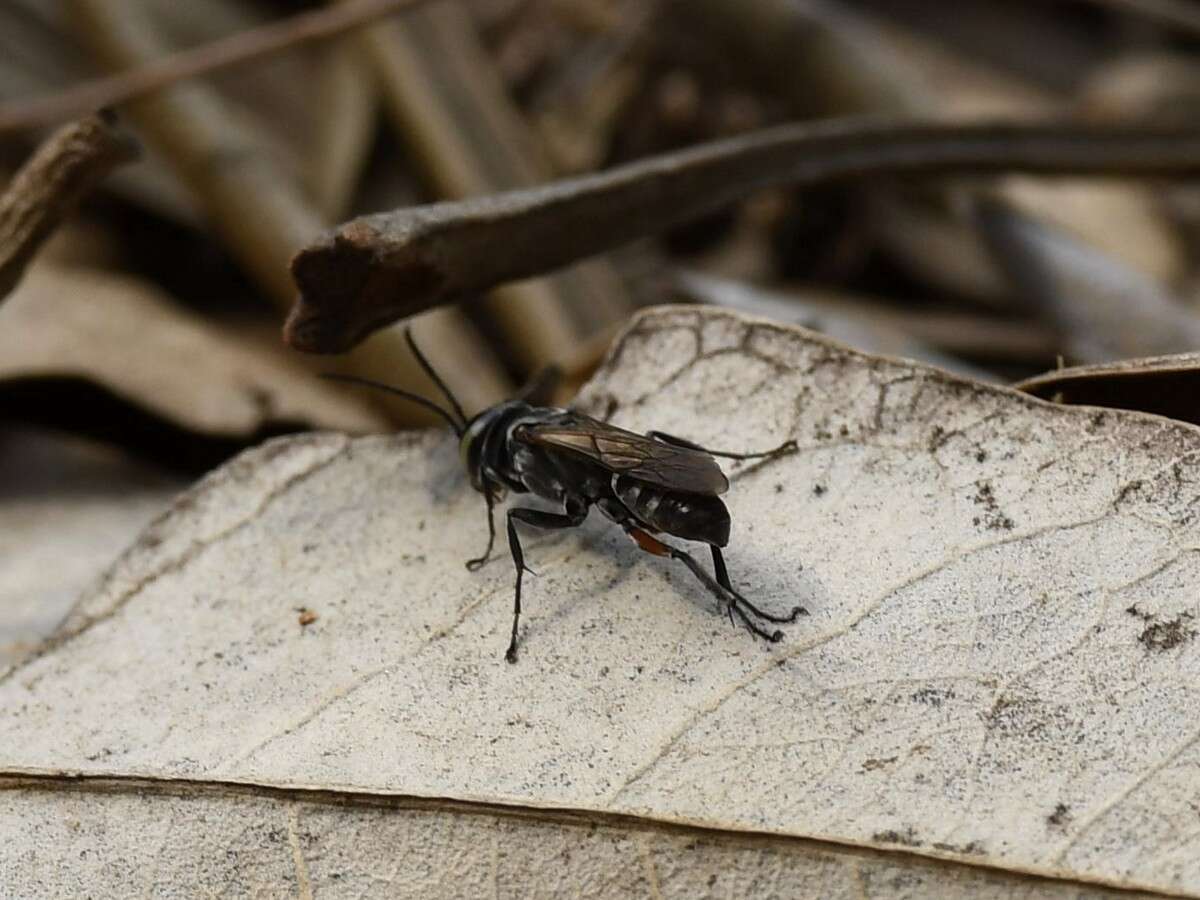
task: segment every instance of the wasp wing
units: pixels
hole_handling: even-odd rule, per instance
[[[614,473],[624,474],[663,488],[691,493],[714,495],[724,493],[729,487],[728,480],[714,459],[703,451],[668,444],[576,414],[568,414],[557,421],[524,426],[517,434],[518,438],[532,444],[573,451],[588,457]]]

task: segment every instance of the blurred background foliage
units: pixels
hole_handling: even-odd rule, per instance
[[[146,149],[145,160],[116,172],[60,233],[4,313],[6,339],[27,349],[0,361],[4,417],[100,437],[165,466],[195,471],[266,435],[303,427],[377,428],[421,420],[417,410],[299,385],[314,362],[284,350],[277,338],[280,319],[294,295],[286,264],[296,249],[326,228],[357,214],[531,184],[785,121],[869,112],[960,118],[1072,115],[1091,120],[1189,119],[1200,101],[1196,22],[1164,3],[964,0],[950,17],[934,0],[437,0],[326,43],[311,44],[169,88],[120,110]],[[1192,349],[1198,200],[1190,184],[1012,177],[989,179],[885,179],[770,192],[639,245],[537,281],[502,288],[486,303],[422,315],[416,333],[471,410],[495,401],[551,362],[580,383],[633,308],[674,300],[717,303],[817,327],[863,349],[917,356],[980,378],[1014,380],[1068,362],[1095,363]],[[321,5],[271,0],[10,0],[0,10],[0,102],[44,94]],[[393,328],[382,331],[337,366],[398,384],[423,387]],[[0,135],[0,172],[14,172],[45,132]],[[201,328],[194,358],[181,378],[176,329]],[[213,405],[209,422],[186,421],[171,401]],[[60,331],[38,358],[28,348],[48,327]],[[245,361],[280,367],[270,378]],[[35,323],[26,295],[41,294]],[[84,323],[89,306],[104,326]]]
[[[296,291],[286,268],[297,248],[354,215],[539,183],[786,121],[874,112],[951,119],[1073,117],[1092,122],[1195,121],[1200,114],[1200,14],[1192,4],[1145,0],[958,0],[950,16],[941,0],[432,0],[366,28],[177,84],[117,110],[144,148],[142,160],[115,171],[61,227],[0,310],[0,493],[13,521],[43,521],[51,541],[83,507],[126,509],[95,530],[132,529],[187,479],[270,435],[310,428],[374,431],[423,422],[420,411],[320,382],[311,373],[334,367],[418,390],[429,390],[392,326],[338,359],[305,357],[282,346],[279,327]],[[868,180],[763,192],[733,208],[551,276],[500,288],[486,302],[428,312],[415,322],[417,337],[471,412],[496,401],[553,363],[567,373],[561,401],[596,367],[609,341],[637,307],[662,302],[714,303],[813,327],[866,351],[917,357],[978,379],[1011,383],[1066,364],[1087,364],[1088,403],[1118,376],[1124,405],[1139,406],[1138,392],[1190,391],[1190,357],[1168,367],[1101,364],[1198,350],[1200,191],[1185,181],[1008,177]],[[0,106],[53,92],[323,5],[295,0],[8,0],[0,6]],[[0,184],[16,172],[50,129],[0,131]],[[42,532],[8,530],[0,559],[26,558]],[[1071,399],[1042,380],[1042,396]]]

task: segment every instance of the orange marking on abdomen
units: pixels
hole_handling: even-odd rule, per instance
[[[666,557],[670,555],[670,549],[662,542],[653,537],[643,530],[636,528],[628,528],[627,532],[637,545],[643,550],[654,555]]]

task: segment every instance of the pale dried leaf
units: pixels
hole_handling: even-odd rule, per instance
[[[629,428],[661,428],[719,448],[768,447],[794,436],[798,454],[732,472],[730,567],[736,582],[769,609],[802,602],[812,611],[771,648],[730,627],[686,572],[644,555],[596,516],[581,532],[525,539],[530,565],[519,664],[504,663],[513,571],[503,554],[474,575],[462,567],[484,539],[483,504],[458,471],[454,441],[440,434],[360,439],[315,435],[271,442],[220,469],[182,498],[80,606],[47,652],[0,677],[0,770],[9,774],[0,820],[17,848],[17,894],[44,894],[48,871],[104,874],[104,861],[145,860],[147,887],[194,886],[198,871],[222,884],[284,883],[291,864],[299,893],[328,885],[330,895],[388,894],[403,882],[431,894],[593,891],[607,853],[644,868],[648,894],[928,895],[972,889],[911,880],[922,856],[956,860],[955,877],[982,865],[1005,896],[1099,896],[1099,883],[1200,895],[1195,803],[1200,799],[1200,732],[1193,710],[1200,654],[1195,638],[1200,435],[1194,427],[1140,414],[1058,406],[911,363],[859,354],[800,330],[694,309],[666,309],[640,317],[593,382],[583,402]],[[655,821],[705,829],[728,850],[713,883],[663,887],[695,857],[646,835]],[[537,841],[551,808],[601,827],[605,838]],[[812,840],[865,848],[848,870]],[[419,797],[455,801],[423,825],[413,809]],[[778,872],[803,856],[801,881]],[[320,616],[301,627],[298,608]]]
[[[126,459],[109,449],[62,437],[26,430],[0,430],[0,665],[7,665],[26,656],[45,636],[52,632],[78,599],[159,511],[163,511],[180,486],[179,481]]]
[[[833,291],[823,292],[818,288],[784,294],[744,282],[721,278],[696,271],[681,271],[675,279],[680,291],[699,302],[722,307],[746,314],[783,323],[797,324],[820,332],[863,352],[904,357],[929,363],[962,375],[984,381],[996,381],[989,373],[930,347],[894,323],[878,313],[882,307],[863,310],[859,298]]]

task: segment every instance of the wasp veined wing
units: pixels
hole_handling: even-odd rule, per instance
[[[572,412],[552,422],[526,426],[519,430],[517,437],[529,443],[573,451],[585,455],[612,472],[626,475],[669,490],[712,495],[724,493],[729,487],[728,480],[714,459],[703,451],[667,444]]]

